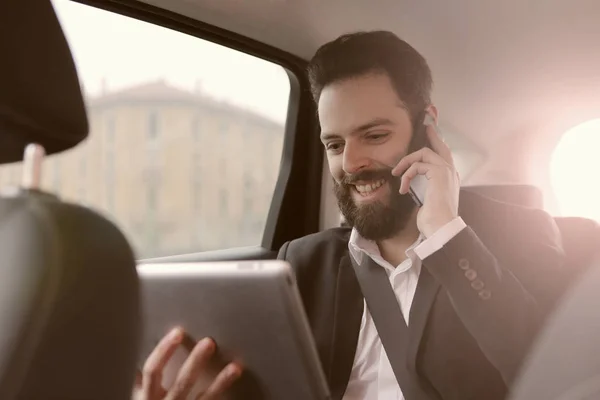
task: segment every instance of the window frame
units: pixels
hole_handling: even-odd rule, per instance
[[[144,261],[157,262],[193,261],[218,259],[271,258],[286,241],[319,231],[322,168],[324,160],[315,105],[311,97],[306,72],[307,61],[292,54],[255,40],[186,16],[135,0],[70,0],[75,2],[146,22],[215,43],[262,59],[280,65],[287,73],[290,85],[290,90],[280,166],[260,246],[253,248],[231,248],[221,250],[163,257]]]

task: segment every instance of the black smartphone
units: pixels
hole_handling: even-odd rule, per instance
[[[431,147],[426,131],[428,125],[433,125],[434,123],[433,117],[424,110],[416,119],[414,132],[409,149],[409,154],[424,147],[432,148]],[[427,185],[427,178],[423,175],[418,175],[411,180],[409,191],[410,196],[418,207],[422,206],[424,202]]]

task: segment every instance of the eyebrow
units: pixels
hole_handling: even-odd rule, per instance
[[[352,130],[352,135],[354,135],[371,129],[376,127],[393,125],[394,124],[390,119],[384,118],[376,118]],[[325,141],[338,138],[341,136],[336,133],[329,132],[327,133],[321,133],[321,140]]]

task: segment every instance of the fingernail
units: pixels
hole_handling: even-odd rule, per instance
[[[230,378],[236,378],[240,376],[241,374],[241,369],[239,366],[235,365],[230,365],[229,364],[227,373]]]
[[[169,335],[171,340],[180,340],[183,336],[184,332],[183,331],[180,327],[177,327],[172,330]]]
[[[209,337],[205,337],[207,338],[203,338],[199,343],[201,346],[208,350],[210,350],[214,349],[215,345],[214,341]]]

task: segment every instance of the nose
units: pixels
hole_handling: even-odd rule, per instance
[[[343,155],[343,169],[346,174],[354,174],[368,167],[370,163],[368,155],[358,146],[348,143],[345,144]]]

